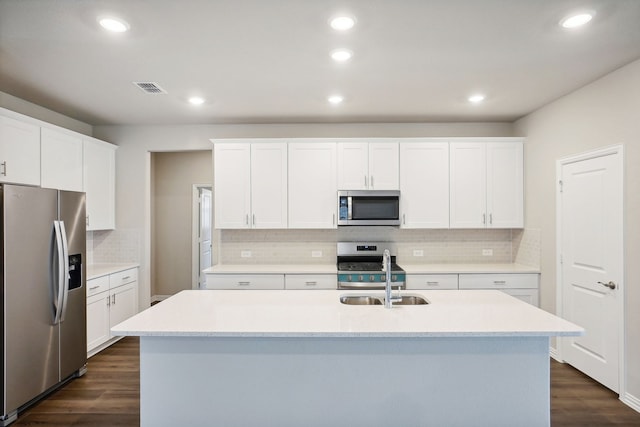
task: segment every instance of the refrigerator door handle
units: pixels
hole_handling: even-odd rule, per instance
[[[67,304],[69,289],[69,278],[70,280],[69,261],[68,244],[66,231],[64,221],[59,221],[62,240],[62,246],[63,250],[62,257],[62,262],[64,267],[63,274],[63,282],[61,283],[61,287],[63,295],[62,306],[60,320],[62,323],[65,319],[65,315],[67,310]]]
[[[54,300],[55,315],[54,320],[54,324],[59,324],[61,318],[64,293],[64,262],[62,234],[61,232],[60,221],[54,221],[54,229],[56,241],[57,253],[56,251],[57,259],[53,261],[57,263],[57,280],[55,284],[55,290],[57,294]]]

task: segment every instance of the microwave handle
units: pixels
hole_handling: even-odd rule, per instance
[[[352,196],[348,196],[347,199],[347,207],[348,205],[347,212],[347,218],[348,220],[352,220]]]

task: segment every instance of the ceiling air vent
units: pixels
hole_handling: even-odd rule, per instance
[[[168,93],[157,84],[158,83],[153,82],[133,82],[134,84],[144,92],[148,94],[165,94]]]

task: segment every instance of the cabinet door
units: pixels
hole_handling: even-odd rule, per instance
[[[461,143],[450,143],[450,228],[485,228],[487,220],[486,209],[486,143]]]
[[[9,117],[0,116],[0,182],[33,185],[37,186],[40,185],[40,129],[38,126],[20,121]]]
[[[402,228],[449,228],[449,146],[447,142],[433,143],[425,142],[401,144],[400,149],[400,177]]]
[[[83,143],[81,137],[45,128],[41,128],[41,183],[42,187],[73,191],[83,191]]]
[[[523,204],[523,144],[518,142],[487,143],[487,211],[488,217],[487,226],[494,228],[520,228],[524,227]]]
[[[110,291],[110,328],[129,318],[137,313],[137,282],[133,282],[116,288]]]
[[[393,142],[391,143],[373,143],[369,144],[369,189],[376,190],[399,190],[399,152],[398,143]]]
[[[117,146],[93,139],[85,139],[83,156],[84,186],[86,197],[87,231],[115,229],[115,150]]]
[[[525,302],[534,306],[539,307],[539,289],[503,289],[502,292],[506,293]]]
[[[337,156],[338,190],[364,190],[369,188],[369,176],[368,157],[369,143],[357,143],[341,142],[337,144]]]
[[[309,142],[307,143],[289,143],[289,150],[289,228],[314,229],[325,229],[336,228],[337,193],[336,164],[336,143],[319,143]]]
[[[253,143],[251,147],[251,203],[252,213],[250,222],[253,228],[266,228],[270,229],[287,228],[287,143]]]
[[[214,148],[214,195],[215,227],[223,229],[241,229],[250,227],[250,208],[251,198],[250,175],[250,143],[215,143]]]
[[[110,303],[110,296],[109,292],[101,292],[87,298],[86,320],[87,334],[87,351],[89,352],[100,345],[107,341],[110,337],[109,307]]]
[[[406,290],[458,290],[458,274],[408,274],[406,277]]]

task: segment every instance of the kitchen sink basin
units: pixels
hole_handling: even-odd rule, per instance
[[[393,305],[425,305],[430,303],[425,299],[419,296],[411,295],[402,295],[401,297],[401,301],[397,301],[393,302]]]
[[[340,297],[340,302],[344,304],[351,305],[383,305],[383,300],[379,298],[371,296],[362,296],[346,295]]]
[[[342,304],[353,305],[384,305],[384,297],[380,297],[365,295],[344,295],[340,297],[340,301]],[[420,296],[414,295],[401,295],[401,301],[393,301],[393,305],[425,305],[430,303],[428,301]]]

